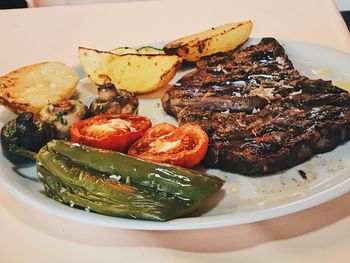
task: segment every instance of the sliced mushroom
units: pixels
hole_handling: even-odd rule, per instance
[[[138,99],[135,94],[125,90],[121,89],[117,90],[113,83],[107,83],[98,87],[98,97],[91,103],[90,108],[90,115],[98,115],[102,114],[113,113],[117,114],[121,113],[138,114],[138,107],[139,103]]]
[[[64,100],[57,103],[51,104],[43,108],[40,112],[40,119],[49,123],[54,127],[55,138],[60,139],[69,139],[70,130],[70,126],[77,121],[86,118],[88,115],[88,107],[80,101],[76,100]]]

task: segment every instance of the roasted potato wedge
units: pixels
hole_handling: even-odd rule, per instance
[[[17,113],[28,111],[38,114],[41,109],[49,103],[54,103],[64,99],[69,99],[75,92],[79,77],[75,70],[60,62],[44,62],[23,67],[11,72],[4,76],[0,77],[0,102],[12,110]]]
[[[182,59],[176,55],[156,54],[136,54],[132,53],[128,54],[118,55],[112,52],[98,51],[98,50],[81,47],[79,49],[79,60],[86,74],[94,84],[100,85],[108,83],[112,83],[119,89],[124,89],[136,93],[145,93],[157,89],[166,85],[175,75],[182,62]]]
[[[181,38],[166,44],[163,49],[168,54],[175,54],[189,61],[196,61],[205,56],[220,52],[226,52],[234,49],[238,47],[247,40],[251,32],[253,26],[252,21],[248,20],[248,21],[226,24],[198,33]]]

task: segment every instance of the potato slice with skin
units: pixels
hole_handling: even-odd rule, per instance
[[[119,89],[125,89],[131,92],[138,93],[145,93],[157,89],[166,85],[173,78],[181,64],[182,58],[175,55],[155,54],[131,54],[117,55],[111,52],[100,51],[93,49],[79,47],[79,60],[86,74],[94,84],[100,85],[111,82]]]
[[[198,33],[181,38],[166,44],[163,49],[168,54],[175,54],[189,61],[196,61],[205,56],[220,52],[226,52],[237,48],[247,40],[251,32],[253,26],[252,21],[248,20],[248,21],[226,24]]]
[[[11,72],[4,76],[0,77],[0,102],[16,113],[30,111],[36,114],[49,103],[54,103],[64,99],[68,99],[73,96],[76,91],[76,86],[79,80],[79,77],[75,70],[60,62],[44,62],[26,66]]]

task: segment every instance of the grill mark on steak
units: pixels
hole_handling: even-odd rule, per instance
[[[301,75],[293,66],[281,45],[274,38],[263,38],[260,43],[234,52],[217,54],[201,59],[197,64],[197,68],[192,72],[186,75],[167,91],[162,98],[162,104],[165,111],[176,117],[180,125],[190,122],[198,123],[207,133],[209,137],[209,147],[203,163],[207,166],[248,175],[262,175],[271,173],[294,166],[315,154],[331,150],[343,141],[350,139],[350,97],[347,92],[333,85],[330,81],[318,80],[313,80]]]

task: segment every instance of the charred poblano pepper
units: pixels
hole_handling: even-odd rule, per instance
[[[61,156],[45,150],[38,155],[40,163],[38,166],[38,172],[49,196],[64,203],[74,206],[83,207],[89,210],[98,212],[103,214],[131,218],[138,218],[152,220],[161,220],[171,218],[176,210],[180,210],[182,214],[189,210],[186,203],[164,195],[158,195],[154,192],[133,185],[123,184],[112,178],[100,172],[77,166]]]
[[[53,138],[53,131],[51,127],[48,123],[40,121],[34,121],[34,114],[31,112],[25,112],[20,114],[14,119],[10,121],[3,126],[1,130],[1,144],[3,151],[4,155],[9,159],[14,162],[19,163],[27,162],[35,159],[35,153],[39,151],[45,144]]]
[[[207,176],[194,171],[170,165],[150,163],[116,152],[101,150],[64,141],[53,140],[42,148],[37,156],[37,165],[39,177],[44,184],[45,189],[49,196],[61,202],[86,208],[99,213],[121,217],[163,221],[184,215],[194,210],[200,206],[223,185],[223,181],[216,177]]]

